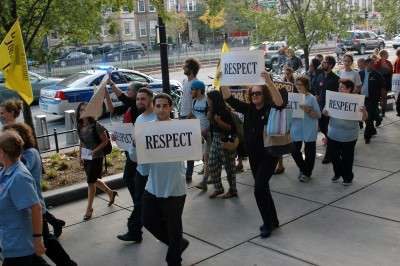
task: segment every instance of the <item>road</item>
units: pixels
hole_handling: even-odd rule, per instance
[[[52,133],[55,128],[59,132],[66,130],[65,129],[64,122],[64,117],[50,114],[46,114],[47,118],[48,128],[49,133]],[[198,76],[199,79],[203,81],[207,84],[212,84],[213,81],[211,77],[215,76],[216,67],[215,66],[211,67],[207,67],[200,69]],[[176,71],[170,73],[170,79],[174,79],[182,82],[185,78],[183,71]],[[40,110],[38,106],[32,106],[32,113],[33,117],[44,114]],[[392,48],[388,48],[389,53],[390,55],[389,60],[394,61],[395,59],[395,50]],[[66,140],[65,141],[65,135],[60,137],[59,142],[60,147],[65,146]],[[367,54],[362,56],[360,55],[355,55],[355,61],[362,57],[366,57],[372,53],[370,52]],[[105,124],[110,123],[110,118],[105,118],[100,121]],[[161,79],[161,73],[151,75]],[[119,117],[114,117],[112,121],[119,121],[122,119]],[[50,140],[52,148],[54,148],[54,141],[52,137]],[[17,120],[22,121],[22,116]],[[327,53],[323,55],[328,55]]]

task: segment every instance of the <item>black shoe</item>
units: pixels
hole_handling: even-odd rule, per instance
[[[127,233],[123,235],[118,235],[117,238],[122,241],[133,242],[139,243],[142,242],[143,238],[141,237],[143,236],[135,237],[128,233]]]
[[[192,176],[186,176],[186,182],[190,182],[188,183],[192,182]]]
[[[262,228],[260,235],[261,238],[267,238],[271,235],[271,231],[268,230],[263,227]]]
[[[338,183],[340,178],[342,177],[339,176],[335,176],[331,178],[331,181],[334,183]]]
[[[183,253],[188,247],[190,243],[187,239],[183,238],[182,237],[181,246],[181,254],[183,254]]]
[[[331,160],[325,156],[322,162],[322,164],[327,164],[331,163]]]
[[[370,141],[372,140],[368,139],[365,139],[365,144],[370,144]]]
[[[400,117],[400,113],[399,113],[396,115]]]
[[[381,125],[382,121],[383,120],[378,120],[377,122],[376,120],[375,126],[378,127]],[[375,129],[375,131],[376,131],[376,130]]]
[[[60,237],[62,233],[62,229],[65,225],[66,224],[65,221],[61,220],[57,220],[55,224],[53,226],[54,231],[54,235],[57,239],[58,238]]]

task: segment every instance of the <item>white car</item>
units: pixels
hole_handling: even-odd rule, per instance
[[[103,78],[107,73],[107,69],[97,69],[84,71],[74,74],[60,82],[54,85],[41,89],[39,101],[39,105],[42,112],[58,115],[63,115],[66,110],[76,109],[80,102],[88,102],[91,98],[93,94],[95,86],[99,85]],[[148,83],[149,88],[156,93],[162,91],[162,81],[151,77],[147,75],[137,71],[125,69],[113,69],[111,73],[111,78],[122,91],[127,91],[129,84],[134,81]],[[171,91],[171,95],[174,101],[174,105],[179,106],[179,102],[182,94],[182,85],[179,81],[171,80],[170,83]],[[112,100],[115,107],[121,106],[123,104],[118,99],[109,86],[107,86]]]
[[[396,35],[398,36],[394,37],[392,42],[394,43],[392,45],[394,49],[396,49],[400,47],[400,35]]]

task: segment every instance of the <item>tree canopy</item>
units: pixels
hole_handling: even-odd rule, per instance
[[[399,14],[400,8],[400,0],[381,0],[375,2],[375,6],[376,10],[380,13],[382,18],[381,22],[385,29],[386,33],[392,35],[396,34],[400,32],[400,18]]]

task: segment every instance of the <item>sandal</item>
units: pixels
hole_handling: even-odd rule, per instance
[[[222,196],[221,198],[226,199],[232,198],[234,197],[238,197],[238,195],[236,191],[231,191],[231,190],[229,191]]]
[[[219,196],[220,195],[224,194],[224,191],[215,191],[208,197],[211,199],[213,199]]]
[[[113,205],[115,201],[116,196],[118,196],[118,192],[117,191],[113,191],[112,194],[112,195],[108,204],[109,207]]]
[[[87,221],[91,219],[93,214],[93,208],[88,211],[90,212],[87,211],[83,218],[84,221]]]

